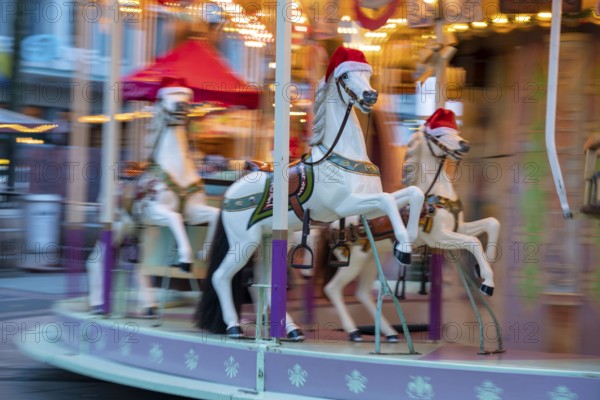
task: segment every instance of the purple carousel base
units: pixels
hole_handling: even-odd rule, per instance
[[[193,328],[189,318],[193,309],[170,311],[161,328],[152,328],[153,321],[140,319],[90,319],[82,302],[70,300],[57,304],[52,322],[38,326],[40,337],[51,336],[44,340],[17,341],[22,351],[34,358],[93,377],[162,392],[202,399],[228,397],[239,399],[286,399],[319,398],[354,399],[442,398],[447,400],[484,398],[541,400],[551,398],[595,399],[600,391],[600,357],[527,352],[512,350],[501,354],[477,355],[478,347],[415,341],[415,349],[423,354],[411,355],[390,354],[407,352],[406,343],[382,344],[382,351],[387,355],[373,355],[374,343],[349,343],[343,333],[336,331],[305,331],[307,338],[304,343],[268,342],[257,343],[249,339],[229,339],[224,336],[204,333]],[[63,334],[56,338],[57,326]]]

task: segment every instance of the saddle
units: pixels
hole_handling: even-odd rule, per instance
[[[297,160],[288,165],[288,192],[289,207],[300,220],[304,221],[305,212],[302,206],[310,197],[312,193],[314,181],[312,167]],[[264,172],[269,174],[265,191],[261,200],[251,220],[252,224],[262,218],[264,215],[272,213],[273,189],[273,179],[274,167],[273,163],[254,160],[245,161],[245,169],[252,172],[259,171]],[[325,224],[317,221],[311,220],[311,224]]]

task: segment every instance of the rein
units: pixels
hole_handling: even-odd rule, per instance
[[[451,150],[442,144],[433,136],[425,132],[423,132],[429,149],[432,156],[436,158],[441,159],[435,176],[432,182],[427,190],[424,195],[425,199],[432,189],[439,177],[443,168],[445,162],[447,158],[448,154]],[[440,149],[446,153],[443,157],[437,156],[434,152],[431,146],[430,140],[434,142]]]
[[[173,115],[178,113],[173,113],[168,110],[161,104],[159,104],[159,108],[160,112],[164,115],[161,128],[159,130],[153,143],[151,152],[146,161],[149,162],[154,162],[154,158],[158,144],[164,132],[166,127],[175,126],[179,126],[183,124],[174,124],[169,122],[170,118],[171,120]]]
[[[343,98],[340,87],[341,86],[348,95],[350,97],[342,123],[331,146],[324,156],[320,159],[316,161],[312,162],[307,161],[308,154],[304,154],[301,158],[301,162],[307,165],[313,166],[319,164],[330,156],[333,152],[335,147],[340,139],[349,117],[352,108],[355,103],[365,106],[366,104],[363,100],[358,97],[353,91],[346,86],[341,78],[335,78],[336,85],[339,96],[343,103]]]
[[[353,101],[349,101],[351,102],[348,104],[344,118],[338,132],[332,145],[326,153],[322,158],[316,161],[312,162],[306,161],[309,156],[308,154],[304,154],[301,159],[304,164],[312,166],[316,165],[320,163],[326,159],[332,154],[334,149],[341,137],[349,116],[351,110],[354,103]]]

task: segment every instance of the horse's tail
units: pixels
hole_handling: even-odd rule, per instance
[[[220,213],[214,235],[213,244],[210,253],[209,265],[207,275],[203,281],[201,298],[197,305],[194,317],[195,323],[198,328],[207,330],[216,333],[225,333],[226,327],[223,318],[221,306],[218,296],[212,283],[212,277],[223,261],[229,250],[229,242],[222,220],[222,213]],[[232,281],[232,292],[236,311],[239,315],[243,299],[242,276],[241,269],[234,277]]]

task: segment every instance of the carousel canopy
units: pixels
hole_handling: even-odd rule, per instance
[[[260,91],[254,86],[239,79],[216,51],[204,40],[190,39],[179,46],[163,57],[158,58],[154,64],[123,79],[123,92],[124,100],[141,100],[154,101],[163,77],[170,76],[184,79],[189,87],[194,91],[194,102],[200,102],[205,101],[218,102],[231,106],[243,106],[250,109],[255,109],[259,107]]]
[[[33,133],[41,133],[55,128],[58,126],[47,121],[42,119],[32,117],[5,109],[0,109],[0,132],[10,132]]]

